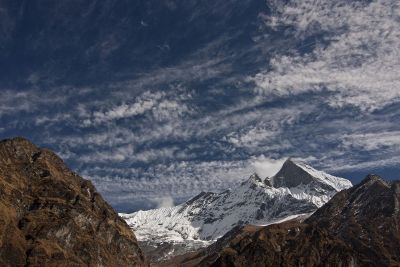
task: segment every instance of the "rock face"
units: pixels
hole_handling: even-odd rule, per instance
[[[315,189],[320,189],[324,191],[335,191],[337,192],[352,186],[351,182],[342,178],[336,177],[321,171],[319,171],[304,163],[287,159],[280,170],[277,174],[270,178],[265,178],[265,183],[276,188],[286,187],[289,188],[293,188],[298,187],[302,185],[309,185],[310,188]]]
[[[164,208],[121,215],[135,231],[141,246],[152,261],[160,260],[204,247],[215,241],[233,228],[246,224],[265,225],[286,220],[302,215],[311,213],[328,201],[338,191],[351,187],[351,182],[345,179],[333,176],[317,170],[303,163],[291,160],[287,160],[283,165],[281,170],[274,177],[262,179],[255,174],[232,190],[227,190],[221,193],[202,193],[183,204],[170,208]]]
[[[68,169],[60,158],[50,151],[45,149],[40,149],[25,139],[17,138],[0,142],[0,266],[144,266],[148,265],[138,245],[134,234],[127,225],[103,199],[90,182],[80,177]]]
[[[342,191],[334,196],[328,203],[319,209],[310,217],[303,222],[290,221],[265,227],[260,230],[249,232],[244,228],[236,233],[223,238],[223,242],[217,246],[176,262],[169,266],[223,266],[378,266],[400,266],[400,181],[388,183],[378,176],[369,175],[365,180],[353,188]]]

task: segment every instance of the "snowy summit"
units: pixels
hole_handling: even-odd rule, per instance
[[[251,175],[248,179],[235,188],[219,193],[203,192],[179,206],[145,211],[139,211],[132,214],[120,214],[135,232],[139,241],[150,250],[155,247],[168,244],[165,254],[176,255],[198,247],[204,246],[216,240],[236,226],[247,224],[265,225],[297,217],[297,216],[310,214],[327,202],[337,192],[352,186],[351,182],[347,179],[336,177],[315,169],[304,163],[288,159],[277,174],[272,177],[261,178],[256,174]],[[193,247],[185,247],[182,242],[190,243]]]

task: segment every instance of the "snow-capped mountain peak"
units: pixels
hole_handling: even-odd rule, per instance
[[[349,180],[342,178],[333,176],[322,171],[317,170],[303,162],[294,160],[289,158],[289,159],[285,161],[282,167],[277,174],[270,178],[265,178],[265,184],[272,186],[276,188],[283,187],[293,188],[302,185],[313,185],[313,186],[317,184],[329,190],[341,191],[352,186],[351,182]]]
[[[289,159],[283,165],[280,171],[272,177],[263,179],[255,173],[236,187],[219,193],[203,192],[184,203],[174,207],[145,211],[141,211],[131,214],[120,214],[134,230],[139,241],[143,246],[149,250],[162,246],[166,246],[166,253],[179,254],[198,247],[206,245],[214,241],[236,226],[247,224],[265,225],[302,215],[311,213],[328,201],[334,194],[343,189],[351,187],[351,182],[345,179],[333,176],[317,170],[303,163]]]

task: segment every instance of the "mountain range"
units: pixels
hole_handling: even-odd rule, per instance
[[[223,266],[230,267],[296,266],[309,267],[400,267],[400,182],[395,180],[400,172],[400,0],[116,0],[0,0],[0,267],[28,266],[165,267]]]
[[[262,178],[255,174],[234,188],[218,193],[202,193],[186,202],[175,207],[144,211],[119,216],[101,196],[91,182],[82,178],[68,168],[56,154],[47,149],[40,148],[23,138],[0,140],[0,266],[150,266],[179,266],[183,267],[202,266],[308,266],[400,266],[400,181],[389,182],[377,175],[369,175],[360,183],[354,186],[346,179],[333,176],[317,170],[300,161],[288,159],[275,176]]]
[[[140,244],[151,260],[160,260],[192,251],[211,244],[235,227],[248,224],[263,225],[280,222],[301,216],[308,216],[328,201],[336,193],[352,186],[351,182],[343,178],[336,177],[315,169],[302,162],[288,159],[277,174],[272,177],[261,178],[256,174],[251,175],[248,179],[234,188],[219,193],[203,192],[179,206],[145,211],[139,211],[132,214],[120,214],[135,232]]]
[[[166,266],[253,266],[261,267],[266,266],[400,266],[400,181],[388,182],[376,175],[368,175],[362,182],[351,188],[337,193],[331,200],[303,222],[294,220],[259,228],[247,226],[239,229],[234,229],[213,245],[193,255],[187,255],[162,264]]]

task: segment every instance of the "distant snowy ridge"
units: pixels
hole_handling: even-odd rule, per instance
[[[236,188],[219,193],[203,192],[185,203],[174,207],[157,209],[145,211],[139,211],[132,214],[120,214],[134,231],[139,241],[155,245],[166,242],[174,244],[191,241],[197,243],[198,246],[206,245],[214,241],[236,226],[246,224],[265,225],[293,218],[302,215],[311,213],[324,204],[337,192],[352,186],[351,182],[343,178],[336,177],[315,169],[304,163],[289,159],[283,165],[280,171],[272,177],[268,177],[263,180],[256,174],[251,175],[249,179],[243,182]]]

